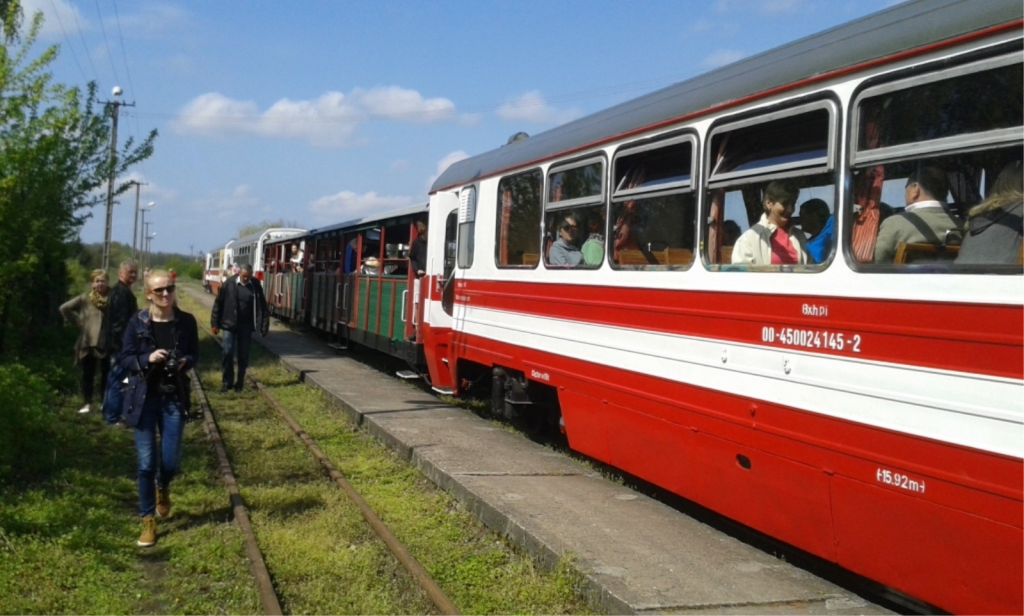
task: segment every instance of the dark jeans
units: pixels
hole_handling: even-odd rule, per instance
[[[243,387],[246,370],[248,366],[249,354],[253,332],[252,328],[239,327],[233,331],[223,330],[222,369],[222,382],[225,386],[239,389]],[[234,377],[234,357],[237,351],[238,371],[237,382]]]
[[[100,377],[100,396],[103,397],[105,390],[108,373],[110,366],[110,357],[98,358],[90,354],[81,359],[82,375],[81,386],[84,402],[91,405],[94,395],[94,386],[96,375],[97,367],[99,367]]]
[[[138,423],[135,428],[135,440],[138,462],[138,490],[141,517],[155,515],[155,486],[166,488],[179,470],[184,418],[174,397],[149,394],[146,398]],[[157,431],[160,436],[159,447],[157,443]]]
[[[119,362],[112,362],[106,381],[106,388],[103,399],[103,415],[104,419],[107,424],[115,424],[120,418],[121,420],[124,395],[124,386],[123,382],[126,376],[126,373],[119,364]]]

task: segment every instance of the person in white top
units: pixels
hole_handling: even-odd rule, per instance
[[[777,180],[770,183],[764,191],[763,204],[765,211],[759,222],[743,233],[734,245],[732,256],[732,264],[769,265],[802,264],[808,263],[804,233],[798,229],[789,229],[789,223],[800,191],[796,184],[789,180]]]

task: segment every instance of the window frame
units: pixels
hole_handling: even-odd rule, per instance
[[[895,76],[884,76],[885,82],[864,87],[853,98],[851,104],[850,169],[879,164],[891,163],[927,155],[951,154],[989,146],[1010,145],[1020,141],[1024,132],[1021,127],[991,130],[980,133],[969,133],[862,151],[859,144],[862,117],[861,106],[865,99],[918,86],[1024,62],[1024,50],[1017,49],[1010,52],[941,69],[902,78]]]
[[[701,153],[699,136],[694,129],[688,128],[683,131],[625,144],[618,147],[612,156],[609,172],[609,186],[616,176],[616,166],[620,158],[686,143],[691,145],[689,179],[651,187],[616,190],[611,190],[606,208],[605,249],[604,259],[612,270],[629,272],[640,271],[687,271],[699,260],[699,229],[701,225],[700,213],[701,209],[698,175],[700,169],[698,163]],[[614,240],[612,236],[613,223],[611,216],[615,204],[633,200],[633,201],[677,195],[693,195],[694,221],[694,231],[692,255],[689,263],[678,266],[666,264],[652,265],[640,267],[629,265],[625,266],[615,263],[611,257]]]
[[[544,203],[546,191],[545,176],[544,170],[539,166],[529,169],[501,176],[498,180],[495,231],[495,250],[494,259],[496,269],[529,270],[537,269],[543,258],[543,249],[544,239],[543,235],[544,223]],[[538,238],[540,250],[538,262],[531,265],[517,264],[507,264],[503,265],[498,262],[498,253],[500,249],[501,203],[501,185],[504,180],[527,175],[533,173],[539,174],[541,200],[540,207],[540,217],[536,231]]]
[[[472,268],[475,254],[475,237],[476,215],[479,203],[477,184],[469,184],[459,189],[458,225],[456,239],[456,268],[464,270]],[[469,235],[467,243],[463,244],[463,234],[467,224],[469,228]],[[468,193],[472,195],[472,206],[468,205],[468,200],[463,197]],[[467,245],[468,259],[464,258],[463,247]]]
[[[544,183],[542,225],[546,215],[550,212],[606,202],[608,175],[607,157],[603,153],[598,154],[590,154],[585,157],[572,162],[557,165],[552,165],[542,179]],[[595,195],[553,202],[557,204],[553,208],[549,193],[552,185],[552,175],[558,173],[588,166],[598,162],[601,166],[601,189],[599,194]]]
[[[838,129],[837,125],[840,114],[840,107],[832,97],[826,97],[733,121],[726,120],[714,127],[708,132],[705,142],[705,148],[707,152],[708,172],[704,189],[724,188],[752,178],[760,178],[770,180],[834,171],[836,167]],[[711,150],[715,137],[721,134],[823,109],[829,113],[829,127],[825,157],[780,164],[754,169],[716,174],[715,169],[711,162],[715,154]]]

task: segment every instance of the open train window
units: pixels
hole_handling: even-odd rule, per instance
[[[476,186],[467,186],[460,191],[459,202],[459,218],[457,258],[458,267],[463,269],[470,268],[473,262],[475,243],[474,239],[475,229],[476,199]]]
[[[818,271],[831,260],[834,249],[833,232],[835,205],[835,142],[836,108],[832,100],[822,100],[717,126],[709,134],[708,190],[705,240],[702,248],[710,269],[724,271]]]
[[[858,270],[882,272],[1021,274],[1022,199],[1024,191],[1021,169],[1024,135],[1024,57],[1018,52],[884,83],[869,84],[855,99],[851,210],[847,213],[850,231],[846,235],[848,258]]]
[[[603,158],[590,158],[556,168],[549,172],[544,224],[544,240],[543,245],[545,266],[552,269],[597,269],[603,261],[605,224],[604,169],[605,162]]]
[[[540,231],[543,183],[543,175],[539,169],[503,178],[498,185],[495,262],[499,268],[535,268],[539,262],[540,250]]]
[[[694,155],[696,140],[693,136],[688,135],[620,150],[613,161],[611,207],[612,224],[608,249],[610,264],[616,269],[662,270],[688,268],[693,259],[696,224],[695,196],[693,190]]]

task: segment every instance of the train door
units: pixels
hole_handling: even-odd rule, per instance
[[[451,389],[454,384],[451,371],[448,366],[452,319],[442,305],[442,296],[455,274],[458,219],[459,207],[458,194],[453,192],[443,192],[432,195],[429,210],[427,273],[423,298],[423,331],[421,339],[431,382],[436,389]]]

